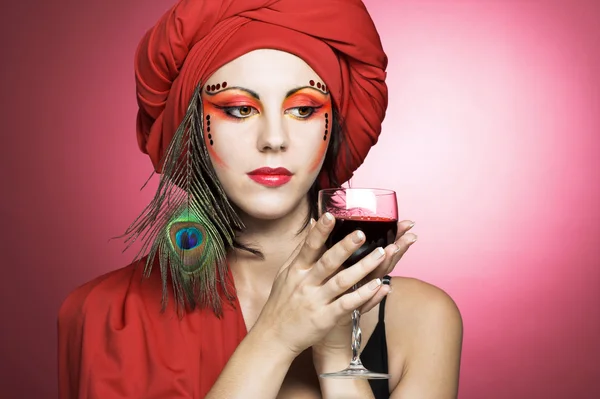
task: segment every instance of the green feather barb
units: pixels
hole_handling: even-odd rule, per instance
[[[186,302],[193,309],[198,305],[211,308],[219,316],[222,311],[221,299],[217,288],[219,283],[227,299],[231,299],[226,286],[227,263],[225,257],[234,244],[235,233],[243,228],[242,222],[229,202],[212,166],[205,144],[203,133],[203,114],[201,92],[203,86],[199,84],[194,92],[185,116],[166,151],[158,189],[152,201],[129,227],[121,237],[126,236],[126,250],[138,239],[143,241],[142,247],[135,259],[141,259],[147,251],[148,256],[144,272],[145,277],[149,277],[156,256],[158,256],[162,281],[162,305],[165,310],[168,297],[168,282],[171,281],[175,299],[180,308],[184,310]]]

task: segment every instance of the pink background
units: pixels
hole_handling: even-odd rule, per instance
[[[600,9],[598,1],[500,1],[366,0],[389,56],[390,105],[381,140],[353,181],[354,185],[386,186],[398,190],[401,217],[415,220],[419,241],[399,264],[397,274],[417,277],[440,286],[453,296],[463,313],[465,330],[460,399],[542,398],[600,398],[600,126]],[[156,184],[140,193],[139,189],[151,171],[150,161],[138,151],[134,135],[135,105],[132,59],[136,44],[145,30],[168,8],[172,1],[147,0],[31,1],[3,3],[0,12],[2,127],[0,218],[3,222],[1,304],[2,327],[0,384],[3,398],[56,398],[56,313],[63,298],[77,286],[98,275],[127,264],[135,253],[121,254],[122,244],[107,239],[122,232],[148,201]]]

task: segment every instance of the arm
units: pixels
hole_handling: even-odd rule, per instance
[[[344,274],[346,279],[323,283],[364,241],[364,235],[351,234],[322,255],[323,244],[334,225],[324,216],[290,258],[282,268],[272,288],[270,295],[255,325],[230,358],[213,385],[211,374],[191,375],[185,360],[190,352],[185,349],[186,340],[177,317],[161,315],[159,304],[150,300],[161,290],[160,279],[145,280],[142,288],[142,267],[134,268],[135,264],[108,274],[78,289],[65,300],[59,314],[59,372],[61,399],[128,399],[132,398],[159,399],[191,398],[200,388],[204,377],[206,390],[212,384],[208,398],[260,397],[266,399],[276,397],[293,359],[307,348],[318,342],[343,318],[347,318],[352,310],[361,307],[377,292],[366,285],[347,295],[348,289],[362,279],[381,262],[380,256],[359,262],[361,266]],[[177,352],[173,356],[173,346],[177,346]]]
[[[392,301],[386,322],[386,331],[388,335],[389,351],[405,352],[404,366],[390,365],[402,370],[401,380],[392,392],[391,399],[419,398],[424,399],[453,399],[457,397],[463,329],[461,315],[454,301],[443,291],[433,286],[411,278],[401,283],[398,278],[394,278],[394,292],[390,297]]]
[[[300,245],[291,257],[292,262],[284,265],[275,282],[269,298],[249,335],[239,346],[209,393],[208,399],[258,397],[267,399],[276,397],[293,359],[304,350],[318,342],[343,318],[348,318],[351,311],[364,305],[379,291],[381,281],[373,281],[350,293],[344,294],[351,287],[376,268],[384,258],[384,252],[377,250],[360,261],[356,267],[339,272],[334,278],[326,280],[328,276],[337,270],[343,261],[361,245],[365,237],[355,233],[348,236],[321,256],[321,250],[334,223],[324,215],[309,232],[306,242]],[[323,368],[338,367],[345,356],[334,356],[332,362],[322,363]],[[368,394],[368,383],[360,382],[361,391]],[[335,391],[336,396],[348,390],[341,392]]]
[[[271,337],[268,331],[263,332],[258,328],[253,328],[237,348],[206,397],[206,399],[217,399],[226,398],[230,399],[243,398],[275,398],[279,391],[291,364],[296,356],[293,352],[282,346],[278,345],[276,340]]]

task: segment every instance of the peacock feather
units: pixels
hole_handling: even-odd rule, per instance
[[[137,261],[147,254],[144,276],[149,277],[157,256],[162,280],[162,305],[164,311],[167,303],[170,280],[175,299],[181,310],[185,308],[186,302],[193,310],[196,306],[211,307],[216,314],[220,316],[222,308],[218,288],[219,284],[225,296],[230,299],[226,283],[227,264],[226,257],[228,250],[234,246],[234,234],[243,228],[242,222],[229,202],[212,166],[205,144],[203,133],[203,111],[201,93],[203,85],[199,84],[194,92],[185,116],[174,136],[164,156],[162,172],[156,194],[151,202],[120,237],[125,237],[126,250],[138,239],[142,240],[142,246],[136,257]]]

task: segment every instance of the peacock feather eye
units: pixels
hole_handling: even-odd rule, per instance
[[[172,250],[180,257],[183,270],[187,272],[196,270],[202,264],[203,260],[211,258],[210,252],[211,244],[209,243],[210,239],[205,227],[194,218],[186,217],[179,217],[170,225],[169,230],[170,241]]]
[[[197,227],[186,227],[182,228],[175,233],[176,243],[178,247],[184,250],[190,250],[195,248],[201,244],[204,238],[202,234]]]

